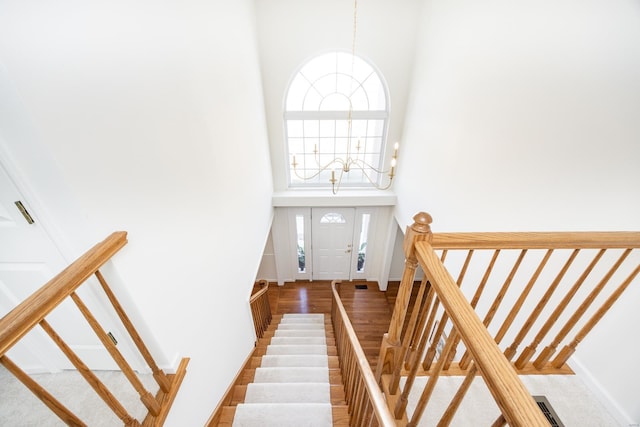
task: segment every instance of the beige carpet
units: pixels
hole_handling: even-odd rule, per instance
[[[89,426],[93,427],[122,426],[122,423],[96,394],[77,371],[65,371],[55,374],[34,374],[30,376],[34,379]],[[0,426],[23,427],[50,427],[66,425],[21,383],[12,376],[4,367],[0,365]],[[140,421],[146,416],[147,410],[140,401],[137,393],[122,373],[118,371],[95,371],[96,375],[118,399],[131,415]],[[155,395],[159,388],[151,375],[138,375],[148,391]]]
[[[285,314],[267,348],[260,367],[256,368],[254,381],[248,385],[244,403],[237,405],[233,425],[235,427],[332,427],[332,413],[326,340],[323,314]]]
[[[533,375],[521,377],[525,385],[532,395],[542,395],[546,397],[565,427],[616,427],[620,425],[616,420],[595,397],[581,380],[575,375]],[[476,426],[489,426],[495,421],[499,414],[499,410],[482,379],[476,377],[451,426],[469,427]],[[419,425],[423,427],[434,427],[464,378],[460,377],[441,377],[438,381],[436,388]],[[407,411],[409,415],[413,414],[420,394],[412,392],[410,396]],[[423,390],[428,378],[421,377],[416,379],[413,390]]]

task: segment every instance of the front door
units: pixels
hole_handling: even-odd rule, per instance
[[[313,280],[332,280],[336,279],[345,280],[350,279],[353,250],[353,236],[355,212],[355,208],[312,208],[312,242],[313,264]]]

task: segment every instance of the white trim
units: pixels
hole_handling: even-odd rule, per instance
[[[272,206],[277,207],[347,207],[370,206],[395,206],[397,201],[397,195],[390,191],[366,190],[342,190],[336,196],[326,189],[309,190],[308,188],[304,190],[300,189],[273,193],[272,200]]]
[[[575,355],[570,358],[569,365],[576,374],[603,405],[621,426],[627,425],[630,426],[637,426],[640,424],[639,420],[633,420],[628,414],[605,389],[584,365],[583,365]]]

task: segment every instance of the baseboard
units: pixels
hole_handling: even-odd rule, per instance
[[[580,361],[574,354],[571,358],[569,363],[574,372],[605,407],[621,426],[638,426],[637,422],[631,419],[624,409],[620,407],[616,401],[612,397],[602,386],[599,382],[584,365]]]
[[[231,400],[233,395],[234,387],[240,383],[243,373],[250,363],[254,353],[255,347],[251,349],[251,350],[248,356],[238,372],[220,400],[218,404],[213,412],[207,421],[204,427],[215,427],[218,425],[220,417],[221,416],[223,407],[227,406]]]

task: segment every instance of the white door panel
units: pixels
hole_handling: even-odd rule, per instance
[[[313,279],[319,280],[349,280],[353,253],[353,237],[355,208],[312,208],[312,227]]]
[[[0,318],[47,282],[66,266],[66,262],[45,231],[39,226],[37,217],[29,211],[35,221],[30,225],[16,205],[15,201],[21,201],[28,212],[28,205],[0,163]],[[73,302],[68,299],[54,310],[46,319],[71,348],[78,351],[87,365],[93,369],[117,369],[116,365],[110,357]],[[73,368],[71,364],[43,330],[37,327],[7,354],[22,368],[31,372],[50,371]],[[86,300],[88,306],[96,305]],[[78,295],[86,295],[81,290]]]

